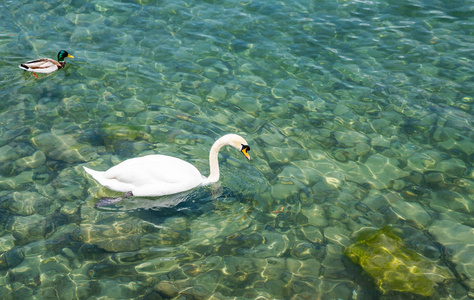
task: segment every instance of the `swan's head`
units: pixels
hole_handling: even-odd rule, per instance
[[[229,134],[225,136],[224,136],[226,143],[232,146],[242,152],[247,159],[250,160],[250,156],[249,154],[250,148],[247,143],[245,139],[238,135],[234,134]]]
[[[250,154],[249,156],[250,147],[248,145],[244,144],[241,145],[241,150],[240,150],[249,161],[250,159]]]

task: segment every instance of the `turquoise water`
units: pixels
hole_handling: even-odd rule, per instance
[[[474,295],[474,178],[473,3],[461,0],[447,1],[257,1],[253,0],[203,1],[104,1],[4,1],[0,7],[0,299],[421,299],[415,290],[387,290],[343,254],[357,239],[358,234],[390,226],[395,229],[405,245],[433,266],[432,281],[435,292],[426,299],[471,299]],[[154,153],[173,155],[193,163],[203,174],[208,175],[208,152],[214,140],[227,133],[239,133],[251,145],[250,162],[231,147],[220,151],[221,178],[219,184],[164,198],[131,198],[110,207],[93,208],[99,197],[119,195],[98,185],[82,170],[83,165],[102,170],[129,158]],[[51,74],[38,74],[38,79],[18,68],[19,63],[41,57],[55,58],[62,48],[74,55],[61,70]],[[436,279],[436,269],[446,270],[449,275]]]

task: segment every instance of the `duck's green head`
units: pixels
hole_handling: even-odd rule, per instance
[[[59,62],[64,61],[64,60],[66,57],[73,58],[75,57],[71,55],[67,52],[68,51],[62,50],[58,53],[58,60]]]

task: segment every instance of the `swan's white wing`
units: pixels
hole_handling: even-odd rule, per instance
[[[125,192],[130,191],[136,196],[158,196],[172,194],[188,190],[202,184],[203,178],[199,171],[191,164],[180,159],[163,155],[151,155],[127,160],[107,170],[103,175],[104,182],[97,181],[113,190]]]

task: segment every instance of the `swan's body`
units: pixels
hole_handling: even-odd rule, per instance
[[[65,50],[61,50],[58,54],[58,61],[48,58],[42,58],[26,62],[19,65],[20,68],[26,71],[33,72],[33,75],[38,76],[34,73],[51,73],[60,69],[64,67],[66,62],[64,60],[66,57],[75,58]]]
[[[248,152],[250,148],[245,140],[237,134],[229,134],[222,137],[215,142],[211,148],[209,156],[210,168],[210,173],[209,177],[203,176],[195,166],[183,160],[174,157],[163,155],[151,155],[129,159],[113,167],[106,171],[97,171],[84,167],[85,171],[91,175],[94,179],[102,185],[112,190],[126,193],[124,197],[118,198],[103,198],[95,206],[101,206],[120,201],[125,197],[134,196],[160,196],[174,194],[192,189],[198,186],[205,185],[218,181],[220,176],[219,172],[218,157],[219,150],[225,145],[229,145],[240,150],[250,160]]]
[[[162,155],[150,155],[141,157],[129,159],[115,166],[104,172],[97,171],[84,167],[85,170],[97,181],[102,185],[113,191],[124,192],[132,192],[134,196],[160,196],[172,194],[188,190],[203,184],[206,180],[193,165],[183,160],[174,157]]]

